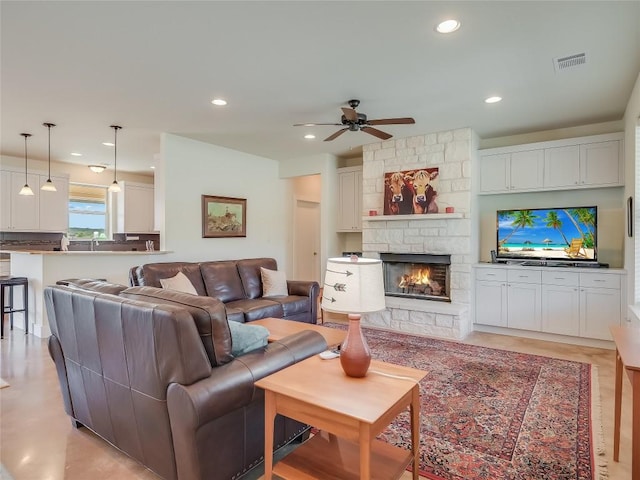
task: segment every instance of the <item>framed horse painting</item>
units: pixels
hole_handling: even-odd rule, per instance
[[[237,198],[202,195],[202,238],[233,237],[246,237],[246,199]]]
[[[384,175],[385,192],[384,197],[384,215],[405,215],[438,213],[438,206],[436,202],[438,183],[438,168],[426,168],[403,171],[389,172]]]

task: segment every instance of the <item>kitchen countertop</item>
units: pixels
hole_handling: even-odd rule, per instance
[[[55,255],[59,256],[74,255],[101,255],[99,256],[108,255],[157,255],[171,253],[171,251],[148,251],[144,250],[136,251],[62,251],[40,250],[0,250],[0,253],[36,255]]]

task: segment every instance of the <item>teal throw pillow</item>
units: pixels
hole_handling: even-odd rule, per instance
[[[253,325],[232,321],[228,321],[229,325],[232,342],[232,352],[233,356],[237,357],[256,349],[263,347],[267,344],[267,339],[269,335],[269,331],[265,327],[258,325]]]

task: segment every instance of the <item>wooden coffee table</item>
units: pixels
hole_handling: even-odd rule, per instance
[[[256,385],[265,390],[265,480],[271,480],[274,473],[285,479],[316,479],[339,478],[343,480],[387,480],[400,478],[407,466],[413,463],[413,479],[418,480],[420,395],[418,382],[427,374],[423,371],[373,360],[365,378],[347,377],[342,370],[339,359],[323,360],[316,355],[257,381]],[[317,427],[321,431],[273,466],[273,444],[274,422],[277,413]],[[411,451],[377,440],[376,436],[399,414],[408,408],[411,412]]]
[[[268,342],[271,342],[279,340],[285,337],[302,331],[311,330],[315,331],[323,335],[329,348],[332,348],[342,344],[346,335],[346,330],[342,330],[321,326],[314,324],[276,318],[266,318],[250,322],[251,325],[260,325],[266,328],[269,332]]]

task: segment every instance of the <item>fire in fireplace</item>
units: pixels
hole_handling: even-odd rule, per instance
[[[450,255],[414,254],[399,254],[381,253],[380,257],[383,263],[385,294],[389,296],[424,299],[450,302],[449,279]]]

